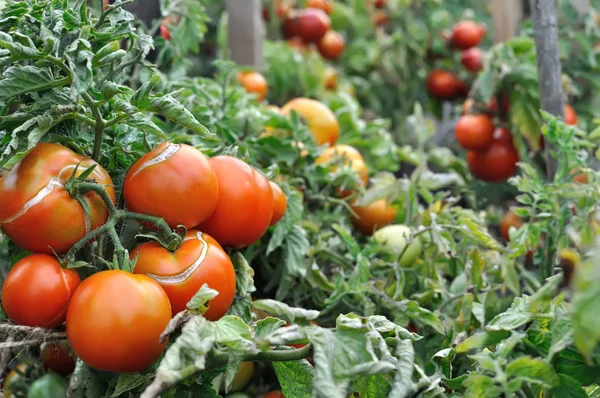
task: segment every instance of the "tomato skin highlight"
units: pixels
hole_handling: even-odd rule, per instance
[[[341,34],[333,30],[329,30],[317,44],[317,48],[320,54],[325,58],[331,60],[337,59],[343,52],[345,47],[345,40]]]
[[[77,166],[77,176],[93,165],[96,167],[88,179],[105,186],[110,199],[115,203],[115,192],[110,176],[99,164],[60,145],[48,143],[39,143],[11,170],[0,179],[0,226],[5,233],[17,246],[35,253],[64,254],[87,233],[103,225],[108,217],[108,211],[102,199],[93,191],[82,196],[90,209],[91,218],[78,201],[70,196],[64,185]]]
[[[297,98],[291,100],[282,107],[281,113],[286,116],[290,116],[292,110],[296,111],[298,115],[306,119],[310,131],[318,145],[323,145],[328,143],[334,145],[340,134],[340,128],[339,123],[334,113],[324,104],[315,100],[307,98]]]
[[[21,259],[12,267],[7,276],[2,287],[2,306],[9,318],[16,324],[35,327],[55,328],[64,322],[69,302],[81,280],[76,271],[62,267],[57,259],[47,254],[32,254]]]
[[[209,158],[196,148],[185,144],[174,144],[165,142],[140,158],[128,171],[125,178],[123,190],[124,199],[128,209],[134,212],[147,214],[158,217],[164,218],[172,229],[182,224],[187,228],[192,228],[207,219],[216,208],[219,192],[217,177],[210,163]]]
[[[382,199],[363,206],[356,206],[352,205],[352,209],[358,216],[351,215],[351,221],[355,228],[364,235],[370,235],[378,229],[390,224],[394,221],[396,214],[394,209],[383,199]]]
[[[171,309],[168,297],[160,285],[146,275],[135,275],[121,270],[109,270],[96,273],[82,282],[73,296],[67,312],[66,326],[67,338],[75,354],[90,366],[96,369],[111,372],[129,373],[139,371],[153,364],[164,350],[166,343],[159,344],[159,338],[171,319]]]
[[[203,315],[207,319],[213,321],[220,319],[230,309],[236,290],[236,276],[232,262],[217,241],[210,236],[195,230],[187,231],[183,244],[175,252],[171,252],[163,247],[157,242],[147,242],[136,247],[131,254],[132,259],[139,256],[134,269],[134,274],[145,274],[158,282],[169,297],[173,314],[177,314],[187,308],[187,304],[205,283],[211,288],[218,291],[219,295],[208,303],[211,308]],[[196,267],[194,271],[182,281],[155,280],[154,275],[163,279],[170,277],[175,279],[179,276],[190,270],[191,267]]]
[[[457,142],[465,149],[473,151],[485,151],[490,147],[494,139],[494,134],[495,128],[492,120],[489,116],[481,114],[476,115],[472,114],[461,116],[456,126],[455,131]]]
[[[467,152],[467,161],[469,169],[474,176],[482,181],[491,182],[499,182],[504,181],[511,177],[517,170],[517,163],[519,160],[519,154],[513,145],[500,141],[494,141],[487,151],[483,152],[477,152],[471,151]]]
[[[269,181],[270,186],[273,193],[273,213],[272,218],[270,224],[272,226],[278,223],[282,219],[286,212],[287,208],[287,199],[284,192],[275,182]]]
[[[214,169],[219,183],[219,198],[215,211],[206,221],[199,225],[197,229],[210,235],[223,246],[230,246],[237,248],[248,246],[259,240],[269,227],[273,213],[273,194],[270,186],[266,178],[248,164],[243,161],[231,156],[216,156],[209,160]]]
[[[42,360],[48,369],[63,375],[72,373],[75,367],[75,359],[71,354],[69,349],[65,344],[57,343],[51,343],[46,345],[42,351],[41,356]]]
[[[239,72],[236,77],[238,81],[244,88],[248,93],[252,93],[257,95],[257,100],[261,101],[265,99],[268,91],[268,85],[266,80],[263,75],[257,72]]]

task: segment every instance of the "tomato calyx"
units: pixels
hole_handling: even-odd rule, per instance
[[[158,233],[152,232],[141,234],[136,235],[136,238],[146,238],[155,241],[170,252],[174,252],[178,250],[181,246],[184,240],[187,233],[187,229],[184,225],[179,225],[175,230],[167,234],[163,233],[166,231],[159,231]]]

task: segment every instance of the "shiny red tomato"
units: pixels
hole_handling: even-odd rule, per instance
[[[317,48],[320,54],[325,58],[330,60],[337,59],[341,55],[344,50],[345,46],[345,41],[343,36],[339,33],[330,29],[317,44]]]
[[[186,228],[192,228],[206,220],[216,208],[219,192],[217,177],[210,163],[209,158],[196,148],[183,144],[163,143],[137,161],[128,171],[125,178],[123,192],[126,205],[129,210],[163,218],[173,228],[183,224]]]
[[[495,128],[492,120],[489,116],[482,114],[468,114],[461,117],[458,122],[455,129],[455,133],[457,141],[464,149],[481,152],[487,150],[491,145],[493,141]]]
[[[481,49],[477,48],[478,47],[474,47],[464,51],[461,56],[461,63],[469,72],[476,73],[483,69],[483,55]]]
[[[428,75],[427,82],[427,89],[430,95],[440,99],[452,99],[458,95],[460,81],[457,76],[450,72],[442,70],[434,70]]]
[[[298,36],[300,36],[305,43],[318,43],[325,35],[331,26],[331,21],[328,15],[323,10],[316,8],[305,8],[307,9],[300,10],[297,17],[298,19]]]
[[[272,218],[270,224],[271,226],[276,224],[282,219],[286,212],[287,206],[287,199],[284,192],[275,182],[269,181],[272,190],[273,196],[273,213]]]
[[[508,129],[504,127],[498,127],[494,132],[494,140],[503,142],[509,144],[513,145],[513,139],[512,134],[509,129]]]
[[[175,252],[171,252],[156,242],[149,242],[141,244],[132,251],[131,258],[138,257],[134,270],[134,274],[145,274],[158,282],[169,296],[173,314],[177,314],[187,308],[187,304],[205,283],[211,288],[219,292],[218,296],[209,302],[210,307],[204,316],[210,320],[218,320],[228,311],[233,301],[236,289],[236,279],[235,272],[232,262],[219,244],[210,236],[195,230],[189,230],[182,244]]]
[[[254,94],[257,96],[257,100],[261,101],[265,99],[268,92],[268,84],[266,80],[262,74],[255,71],[239,72],[236,77],[237,81],[241,84],[248,93]]]
[[[139,371],[153,364],[164,350],[166,343],[159,343],[160,336],[168,324],[172,315],[168,297],[159,284],[146,275],[136,275],[120,270],[109,270],[96,273],[83,281],[75,292],[68,308],[66,322],[67,338],[75,354],[87,364],[96,369],[111,372],[129,373]]]
[[[12,267],[7,276],[2,287],[2,307],[10,319],[15,323],[20,325],[50,328],[56,327],[64,322],[69,302],[75,290],[82,280],[75,270],[63,268],[55,257],[45,254],[32,254],[21,259]]]
[[[490,182],[497,182],[504,181],[511,177],[517,170],[517,163],[519,160],[519,154],[513,145],[500,141],[494,141],[487,151],[483,152],[468,151],[467,156],[467,162],[472,175],[483,181]]]
[[[475,47],[479,44],[486,32],[484,28],[476,22],[468,20],[458,22],[454,27],[450,39],[450,46],[461,50],[466,50],[470,48]]]
[[[98,163],[75,153],[69,149],[60,145],[47,143],[39,143],[9,172],[0,179],[0,226],[7,236],[17,245],[31,252],[52,254],[53,250],[58,254],[63,254],[87,233],[103,225],[108,217],[108,211],[102,199],[93,191],[82,196],[90,211],[89,215],[79,201],[72,197],[64,186],[77,167],[77,176],[94,164],[96,167],[88,179],[105,186],[109,197],[115,202],[115,193],[110,176]]]
[[[42,360],[48,369],[63,375],[72,373],[75,367],[75,359],[67,345],[60,343],[49,343],[43,349],[41,355]]]
[[[210,159],[211,164],[216,172],[219,184],[219,196],[216,208],[212,215],[204,222],[198,226],[199,230],[207,233],[223,246],[231,246],[237,248],[248,246],[259,240],[269,227],[273,213],[273,193],[267,180],[256,170],[243,161],[231,156],[218,156]]]

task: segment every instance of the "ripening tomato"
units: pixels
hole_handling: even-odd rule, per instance
[[[453,28],[450,38],[450,46],[461,50],[466,50],[476,46],[480,43],[486,32],[480,24],[470,20],[465,20],[457,23]]]
[[[168,295],[174,315],[187,309],[187,304],[205,283],[211,288],[219,292],[217,296],[209,302],[209,308],[203,317],[212,321],[220,319],[229,309],[233,301],[236,289],[236,279],[235,272],[232,262],[217,241],[207,234],[194,230],[189,230],[181,246],[176,251],[171,252],[155,241],[147,242],[136,247],[131,253],[131,259],[138,257],[134,270],[134,274],[144,274],[158,282]]]
[[[352,214],[351,219],[353,226],[363,234],[370,235],[378,229],[392,223],[396,216],[395,210],[383,199],[382,199],[363,206],[350,206],[357,216]]]
[[[326,13],[326,14],[331,15],[333,9],[333,5],[331,0],[307,0],[306,4],[306,8],[315,8],[320,9]]]
[[[469,72],[476,73],[483,69],[483,55],[481,49],[477,48],[478,47],[474,47],[464,51],[461,56],[461,63]]]
[[[240,364],[240,368],[236,373],[232,382],[229,392],[230,393],[238,392],[244,389],[249,383],[254,375],[255,371],[255,366],[254,362],[249,361],[245,361]],[[223,378],[222,382],[219,389],[221,393],[225,393],[225,378]]]
[[[391,17],[390,16],[387,12],[381,10],[377,10],[371,15],[371,19],[372,23],[378,27],[382,27],[386,25],[391,21]]]
[[[277,17],[280,19],[284,18],[290,10],[290,6],[287,2],[283,2],[280,0],[273,0]],[[270,14],[271,10],[270,5],[264,6],[262,12],[263,18],[266,22],[270,22]]]
[[[266,394],[265,394],[263,398],[285,398],[284,394],[279,390],[275,390],[277,391],[272,391]]]
[[[327,143],[334,145],[340,134],[340,127],[337,119],[334,113],[324,104],[316,100],[305,98],[297,98],[291,100],[282,107],[281,112],[284,115],[289,116],[293,110],[306,120],[309,129],[318,145],[323,145]]]
[[[113,202],[115,202],[115,192],[110,176],[98,163],[75,153],[69,149],[60,145],[48,143],[39,143],[9,172],[0,179],[0,226],[6,235],[18,246],[34,253],[65,254],[71,246],[91,231],[103,225],[108,217],[108,211],[100,196],[93,192],[86,193],[83,198],[87,205],[89,214],[76,198],[71,197],[65,186],[66,182],[77,168],[77,176],[93,165],[95,168],[88,179],[106,187],[106,191]]]
[[[261,101],[265,99],[268,91],[268,85],[266,80],[263,75],[257,72],[241,72],[237,74],[237,78],[238,82],[242,85],[247,92],[252,94],[256,94],[258,101]]]
[[[386,6],[387,0],[374,0],[373,5],[375,8],[380,9]]]
[[[140,371],[154,363],[161,356],[167,342],[160,344],[159,339],[169,322],[172,314],[168,296],[159,284],[146,275],[136,275],[120,270],[108,270],[96,273],[83,281],[75,292],[67,311],[66,328],[68,342],[76,355],[91,367],[102,371],[128,373]]]
[[[331,67],[329,67],[325,70],[324,77],[324,87],[329,90],[334,90],[337,88],[338,82],[338,74],[336,69]]]
[[[270,224],[271,226],[276,224],[282,219],[286,212],[287,208],[287,199],[285,194],[279,185],[271,181],[269,181],[270,186],[273,193],[273,213],[272,218]]]
[[[219,192],[217,177],[206,155],[194,147],[184,144],[174,144],[165,142],[140,158],[128,171],[125,178],[123,190],[124,199],[128,209],[134,212],[141,213],[163,218],[172,229],[182,224],[187,228],[192,228],[207,219],[216,208]]]
[[[450,72],[442,70],[432,70],[427,78],[427,89],[430,95],[440,99],[452,99],[458,95],[460,81],[456,75]]]
[[[331,21],[328,15],[323,10],[315,8],[308,8],[299,11],[297,18],[298,18],[298,36],[300,36],[305,43],[315,43],[319,42],[331,27]]]
[[[219,198],[215,211],[205,222],[199,225],[198,229],[210,235],[223,246],[231,246],[237,248],[248,246],[259,240],[269,227],[273,213],[273,195],[270,185],[263,175],[243,161],[231,156],[217,156],[209,159],[215,171],[219,182]]]
[[[325,58],[331,60],[337,59],[342,53],[344,51],[345,43],[343,36],[339,33],[330,29],[317,44],[317,48],[320,54]]]
[[[494,136],[493,136],[495,141],[500,141],[508,144],[513,145],[513,139],[512,134],[509,129],[508,129],[504,127],[498,127],[494,132]]]
[[[493,141],[495,127],[492,120],[489,116],[482,114],[469,114],[461,117],[456,125],[455,132],[457,142],[465,149],[473,151],[485,151],[490,147]]]
[[[523,220],[518,216],[511,211],[508,211],[504,216],[500,224],[500,234],[506,243],[509,241],[509,231],[511,227],[518,229],[523,225]]]
[[[570,125],[576,125],[578,121],[577,115],[573,107],[567,104],[564,107],[565,124]]]
[[[328,164],[334,162],[341,159],[344,163],[352,161],[364,161],[362,154],[355,148],[349,145],[343,144],[339,144],[327,148],[323,152],[316,160],[316,164]]]
[[[53,328],[64,322],[69,302],[76,288],[80,284],[81,279],[75,270],[63,268],[55,257],[45,254],[32,254],[21,259],[12,267],[7,276],[2,287],[2,306],[9,318],[16,324],[35,327]]]
[[[169,27],[167,25],[167,21],[165,20],[160,26],[160,34],[165,40],[170,41],[172,38]]]
[[[576,182],[581,184],[585,184],[588,183],[588,176],[586,172],[584,172],[577,170],[578,171],[574,174],[573,179]]]
[[[49,343],[43,349],[41,355],[42,360],[48,369],[63,375],[72,373],[75,367],[75,359],[67,345],[63,343]]]
[[[474,176],[482,181],[491,182],[497,182],[504,181],[511,177],[517,170],[517,163],[519,160],[519,154],[513,145],[500,141],[494,141],[487,151],[481,152],[477,152],[471,151],[467,152],[467,161],[469,169]]]

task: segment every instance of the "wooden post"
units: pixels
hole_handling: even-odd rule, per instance
[[[586,13],[590,10],[591,4],[590,5],[590,0],[571,0],[571,3],[574,8],[581,14],[585,14]]]
[[[555,4],[555,0],[531,0],[531,9],[536,49],[539,87],[541,103],[541,109],[547,112],[560,117],[564,120],[564,106],[561,75],[562,71],[559,57],[557,21],[557,13]],[[546,159],[548,179],[552,182],[556,169],[556,163],[551,156],[551,146],[549,142],[546,142]]]
[[[261,67],[263,62],[262,45],[262,34],[263,28],[261,15],[262,11],[261,0],[226,0],[228,15],[228,42],[230,53],[230,58],[237,63],[244,66],[252,66],[257,68]]]
[[[491,11],[493,19],[494,39],[494,43],[504,42],[517,34],[522,18],[522,7],[521,0],[492,0]]]

